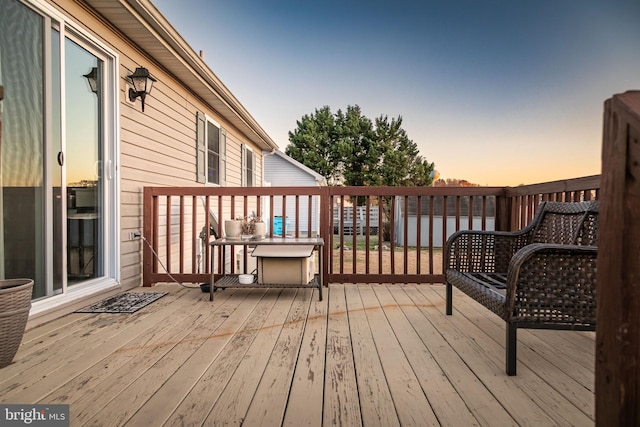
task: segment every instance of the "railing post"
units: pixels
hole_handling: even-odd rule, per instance
[[[511,231],[512,207],[512,200],[514,199],[505,193],[501,196],[496,196],[496,212],[495,227],[496,231]]]
[[[324,241],[324,245],[321,249],[323,252],[323,258],[324,262],[321,267],[323,279],[321,285],[323,287],[328,286],[329,270],[329,266],[332,261],[330,257],[331,251],[331,235],[333,234],[332,223],[333,207],[331,203],[330,187],[322,187],[320,190],[320,234]]]
[[[623,426],[640,425],[640,412],[637,405],[640,400],[640,308],[640,238],[640,145],[640,90],[614,96],[605,102],[603,142],[603,168],[601,180],[601,200],[597,268],[597,322],[596,345],[596,426]]]

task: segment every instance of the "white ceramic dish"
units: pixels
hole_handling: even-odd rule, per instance
[[[240,274],[239,277],[239,283],[242,284],[249,284],[253,283],[254,279],[254,275],[250,274]]]

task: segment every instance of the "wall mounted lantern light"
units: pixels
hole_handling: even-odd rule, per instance
[[[129,89],[129,100],[134,102],[137,97],[141,98],[142,111],[144,112],[144,103],[146,95],[150,93],[153,85],[157,80],[151,76],[146,68],[142,67],[138,67],[133,74],[128,76],[133,86],[134,87]]]
[[[89,73],[82,76],[85,77],[88,81],[89,85],[92,92],[97,94],[98,92],[97,86],[98,84],[98,72],[97,67],[93,67]]]

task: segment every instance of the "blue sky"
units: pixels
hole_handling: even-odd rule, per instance
[[[640,0],[544,0],[372,1],[328,0],[324,1],[192,0],[151,0],[196,51],[204,50],[207,64],[284,151],[297,119],[327,104],[334,111],[358,104],[370,119],[383,115],[403,117],[403,127],[419,148],[422,156],[435,164],[442,178],[457,178],[483,185],[519,185],[600,173],[603,102],[614,94],[640,88]]]

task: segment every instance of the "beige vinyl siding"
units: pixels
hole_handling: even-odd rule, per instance
[[[227,136],[227,180],[229,186],[240,186],[242,181],[241,178],[241,147],[242,141],[235,135],[228,133]]]
[[[53,4],[74,21],[76,25],[103,42],[117,53],[119,64],[119,150],[118,173],[120,180],[119,200],[120,204],[121,281],[125,289],[141,285],[142,266],[141,262],[143,241],[139,240],[129,241],[129,233],[143,230],[142,192],[144,186],[196,186],[203,185],[196,182],[196,113],[201,112],[219,123],[227,134],[227,164],[226,183],[230,186],[239,186],[241,182],[240,144],[245,143],[254,148],[256,155],[262,153],[241,132],[199,99],[196,95],[157,65],[156,61],[137,48],[84,4],[73,1],[56,0]],[[129,83],[127,77],[139,66],[146,67],[157,80],[145,103],[145,112],[141,111],[140,101],[130,102],[128,98]],[[185,245],[185,259],[189,260],[196,254],[191,254],[191,245]],[[172,245],[172,260],[178,260],[178,245]],[[179,200],[172,200],[172,210],[177,212]],[[171,234],[177,233],[177,225],[172,223]],[[166,227],[161,223],[160,234],[166,234]],[[200,203],[198,214],[206,215]],[[257,168],[261,168],[261,159],[257,158]],[[262,173],[256,175],[259,186]],[[184,271],[191,271],[191,261]],[[190,206],[185,209],[190,213]]]

